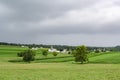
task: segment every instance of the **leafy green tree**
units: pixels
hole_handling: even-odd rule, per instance
[[[23,61],[31,63],[30,62],[30,61],[34,61],[35,59],[35,52],[29,49],[30,50],[25,51],[23,57]]]
[[[47,56],[48,55],[48,51],[49,50],[46,49],[42,50],[42,54],[43,56]]]
[[[81,45],[83,46],[79,46],[73,51],[76,63],[77,62],[81,62],[82,65],[83,63],[88,61],[88,51],[86,47],[87,46]]]
[[[53,56],[56,56],[60,53],[57,52],[52,52]]]

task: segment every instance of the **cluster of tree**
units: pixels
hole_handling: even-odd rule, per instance
[[[76,47],[76,48],[73,52],[75,59],[76,62],[81,62],[82,65],[83,63],[88,61],[88,56],[87,58],[88,51],[86,47],[84,46],[80,46]],[[23,58],[23,61],[27,62],[31,63],[30,62],[35,60],[35,52],[29,49],[29,50],[24,51],[17,54],[17,56],[18,56]],[[48,54],[48,50],[47,49],[43,49],[42,51],[42,55],[46,57]],[[57,52],[52,52],[53,56],[57,56],[59,53]]]
[[[49,53],[48,50],[43,50],[42,53],[43,56],[47,57],[48,53]],[[54,56],[56,56],[60,53],[56,52],[52,52],[50,53]]]
[[[29,49],[30,50],[28,50],[21,52],[17,53],[18,58],[19,57],[22,57],[23,59],[23,61],[27,62],[31,63],[30,62],[35,60],[35,52],[34,51]],[[46,49],[44,49],[41,51],[43,56],[47,57],[48,53],[48,50]],[[54,56],[56,56],[60,53],[56,52],[52,52],[53,57]]]
[[[89,62],[88,61],[88,57],[89,51],[87,47],[83,45],[81,46],[76,47],[72,52],[71,50],[69,54],[71,54],[72,53],[75,58],[76,63],[77,62],[81,62],[81,64]],[[23,61],[31,63],[29,62],[35,60],[35,52],[29,49],[29,50],[22,52],[21,52],[17,54],[19,57],[23,57]],[[44,47],[41,51],[43,56],[47,57],[48,53],[49,53],[48,50],[49,49],[44,49]],[[57,52],[52,52],[53,56],[56,56],[60,53]]]
[[[45,49],[41,51],[43,56],[47,57],[48,53],[49,53],[47,49]],[[49,52],[54,56],[56,56],[60,53],[57,52]]]

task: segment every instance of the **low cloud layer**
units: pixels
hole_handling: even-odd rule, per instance
[[[119,38],[120,32],[120,1],[118,0],[99,0],[101,1],[93,0],[18,0],[0,0],[0,41],[5,42],[29,43],[52,44],[71,45],[80,45],[84,44],[90,46],[112,46],[119,45],[120,43],[119,41],[120,37]]]

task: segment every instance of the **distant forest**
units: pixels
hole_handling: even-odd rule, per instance
[[[52,47],[58,50],[62,51],[63,49],[72,50],[73,50],[77,47],[75,46],[61,45],[51,45],[37,44],[26,44],[14,43],[0,42],[0,45],[4,45],[15,46],[26,46],[30,48],[35,47],[41,48],[39,47],[47,48],[51,48]],[[109,51],[120,51],[120,46],[110,47],[93,47],[87,46],[88,50],[101,49],[105,49]]]

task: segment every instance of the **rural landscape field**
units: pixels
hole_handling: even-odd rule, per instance
[[[119,80],[120,78],[120,52],[115,52],[97,53],[93,53],[88,55],[89,57],[89,63],[87,64],[82,64],[74,62],[74,57],[70,54],[64,54],[62,53],[55,57],[52,56],[52,54],[48,54],[47,58],[46,56],[45,58],[41,53],[41,49],[36,50],[36,60],[29,63],[23,62],[21,58],[17,57],[17,53],[29,49],[26,47],[23,48],[18,46],[7,46],[1,45],[0,48],[0,80]]]
[[[0,0],[0,80],[120,80],[120,0]]]

